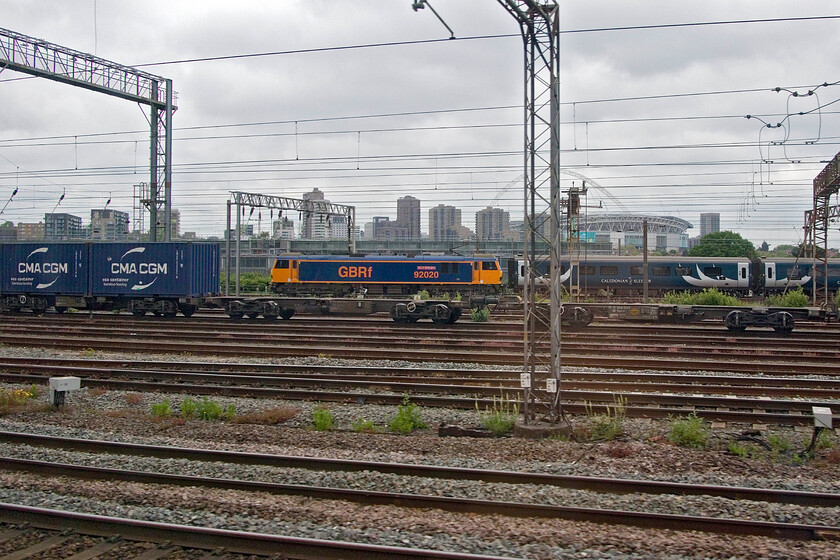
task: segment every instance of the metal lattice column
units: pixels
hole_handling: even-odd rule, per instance
[[[814,276],[813,281],[813,304],[829,307],[828,270],[828,226],[832,213],[830,198],[840,190],[840,153],[838,153],[818,175],[813,182],[813,213],[811,217],[811,237],[812,243]],[[818,250],[822,248],[822,253]]]
[[[559,9],[555,2],[498,0],[519,22],[524,45],[525,84],[525,161],[524,200],[525,228],[524,257],[527,269],[524,291],[524,376],[528,376],[532,385],[525,388],[524,414],[526,423],[534,419],[538,402],[548,406],[550,422],[556,422],[562,415],[560,396],[561,363],[560,344],[560,313],[561,291],[560,275],[561,227],[561,202],[559,184]],[[536,287],[538,283],[537,262],[547,256],[550,261],[549,287],[550,303],[547,317],[544,306],[537,306]],[[546,339],[550,339],[550,356],[538,352]],[[541,388],[537,384],[537,379],[547,380]]]
[[[152,241],[158,241],[160,226],[165,241],[171,240],[171,184],[172,116],[176,108],[173,101],[172,81],[86,53],[49,43],[45,41],[0,28],[0,69],[9,69],[118,97],[150,106],[151,149],[150,166],[150,196],[142,202],[149,207],[151,216],[150,235]],[[158,213],[162,209],[164,213],[164,223],[157,227]],[[162,185],[164,192],[162,197],[159,189]]]

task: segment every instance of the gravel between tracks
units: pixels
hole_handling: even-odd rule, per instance
[[[667,423],[624,420],[625,437],[618,442],[585,443],[551,440],[440,438],[435,434],[438,424],[478,425],[476,412],[424,408],[421,415],[430,428],[405,436],[353,432],[349,427],[360,417],[384,427],[395,414],[395,407],[368,405],[329,405],[339,429],[327,432],[311,430],[313,403],[250,399],[216,398],[222,405],[233,404],[238,414],[286,405],[298,410],[294,418],[278,426],[151,419],[150,406],[168,397],[175,406],[186,395],[133,394],[84,389],[69,396],[67,406],[60,411],[38,409],[13,413],[0,418],[0,429],[100,439],[272,453],[554,473],[840,492],[840,466],[831,450],[800,466],[789,460],[737,457],[725,452],[727,442],[746,431],[743,426],[716,431],[710,450],[689,450],[666,443]],[[741,538],[690,532],[659,531],[542,519],[520,519],[374,506],[287,496],[254,495],[228,491],[152,487],[147,485],[50,479],[0,470],[0,501],[224,528],[528,558],[840,558],[840,544],[829,542],[798,543],[753,537]],[[0,454],[57,461],[289,483],[412,492],[615,509],[630,509],[838,525],[838,508],[810,508],[705,497],[617,496],[525,485],[519,486],[401,477],[371,473],[329,473],[247,466],[235,467],[182,461],[100,456],[0,445]],[[79,357],[79,353],[2,348],[2,355],[55,355]],[[793,447],[802,446],[809,433],[780,430],[773,436],[797,441]],[[577,418],[575,424],[585,424],[589,419]]]

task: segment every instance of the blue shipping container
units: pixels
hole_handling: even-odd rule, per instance
[[[11,243],[2,245],[2,264],[0,268],[2,272],[2,294],[80,295],[86,295],[88,286],[87,246],[83,243]]]
[[[219,294],[219,245],[206,243],[174,243],[101,243],[91,245],[90,263],[91,273],[91,292],[93,296],[160,297],[194,297]]]

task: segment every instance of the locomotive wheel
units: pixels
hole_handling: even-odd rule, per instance
[[[284,320],[289,320],[294,314],[295,313],[293,309],[282,309],[279,314],[280,318]]]
[[[130,312],[136,317],[143,317],[146,313],[144,310],[140,309],[134,309]]]
[[[67,311],[67,307],[61,306],[57,306],[53,308],[57,314],[62,314],[66,312]]]

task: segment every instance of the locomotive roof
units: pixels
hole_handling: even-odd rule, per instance
[[[428,255],[420,255],[412,257],[408,257],[404,255],[369,255],[359,256],[337,255],[279,255],[278,259],[303,260],[334,260],[385,261],[420,261],[443,262],[486,261],[496,261],[495,257],[489,256],[471,257],[452,255],[442,255],[438,256]]]

